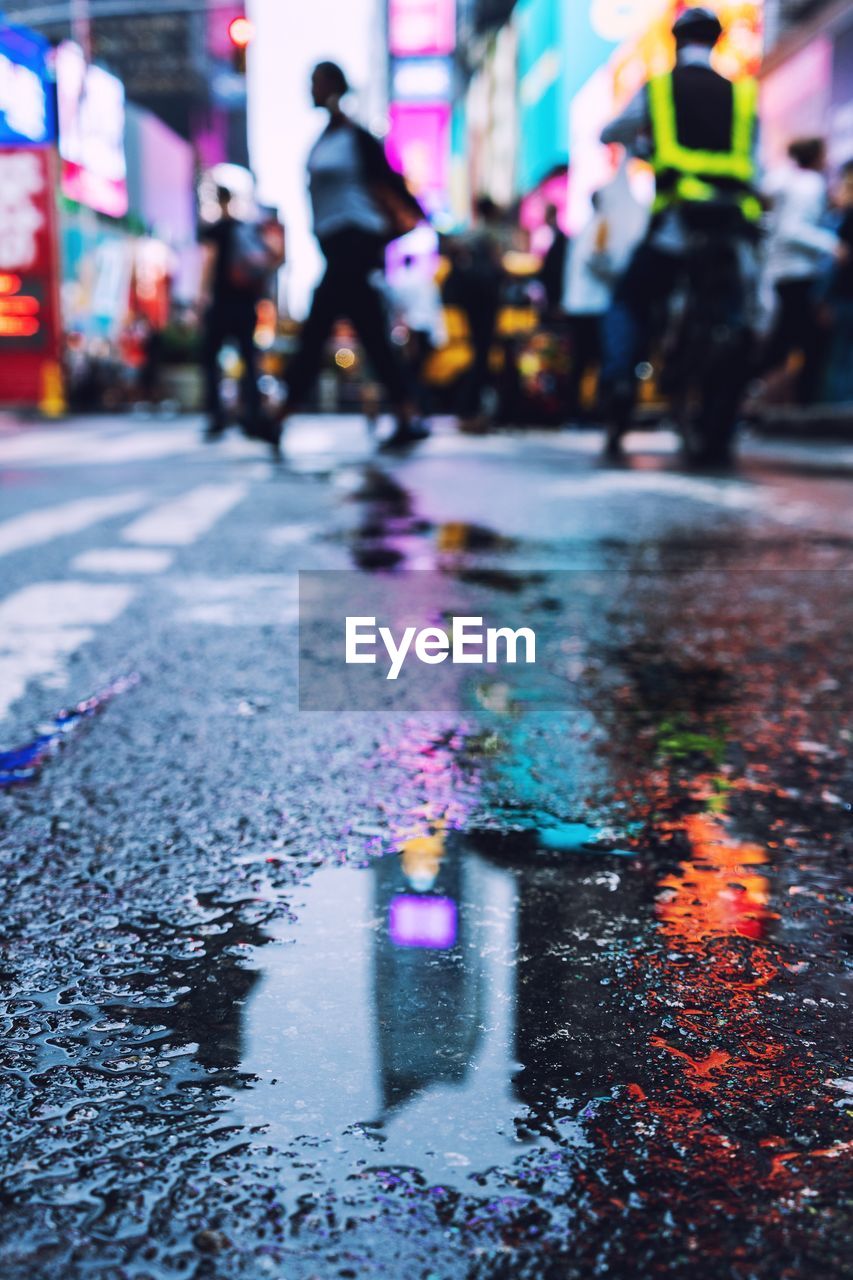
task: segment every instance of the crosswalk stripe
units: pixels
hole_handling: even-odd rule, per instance
[[[153,546],[187,546],[194,542],[247,495],[248,484],[202,485],[146,513],[130,524],[123,532],[124,540],[140,545]]]
[[[0,602],[0,718],[6,715],[13,704],[24,692],[31,678],[58,685],[64,683],[65,664],[70,656],[93,637],[95,627],[111,622],[124,610],[134,594],[134,587],[124,584],[98,584],[74,580],[30,584]]]
[[[102,497],[80,499],[59,505],[28,512],[0,523],[0,556],[44,544],[62,536],[75,533],[108,518],[129,513],[144,505],[147,495],[139,490]]]
[[[116,547],[112,548],[96,548],[81,553],[71,561],[71,571],[98,574],[153,574],[165,572],[171,565],[174,558],[173,553],[164,549],[137,547]]]
[[[198,427],[181,426],[168,429],[138,429],[118,434],[114,431],[78,429],[23,432],[10,438],[0,438],[0,465],[48,467],[77,465],[94,466],[156,460],[200,451],[202,447]]]

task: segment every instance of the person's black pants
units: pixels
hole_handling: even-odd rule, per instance
[[[684,269],[681,257],[661,251],[646,240],[637,247],[624,274],[616,286],[610,308],[604,318],[602,332],[603,357],[600,380],[605,391],[633,392],[638,361],[649,351],[655,336],[659,334],[665,322],[667,304]]]
[[[258,385],[257,354],[254,342],[256,320],[255,301],[250,297],[214,303],[207,312],[204,323],[202,360],[206,386],[206,403],[212,427],[224,426],[224,410],[221,397],[219,355],[226,342],[234,341],[238,349],[243,368],[241,387],[243,407],[249,429],[258,428],[261,412],[261,403]]]
[[[794,390],[797,401],[801,406],[813,403],[817,396],[823,366],[824,334],[819,317],[818,307],[815,297],[815,282],[812,278],[779,280],[775,286],[778,308],[774,324],[767,342],[762,367],[768,372],[782,367],[792,353],[801,352],[803,362],[796,379]]]
[[[315,291],[309,314],[302,328],[299,345],[287,367],[288,404],[297,405],[304,401],[315,382],[321,368],[325,346],[336,319],[345,315],[354,326],[376,377],[385,387],[395,407],[401,407],[410,397],[407,378],[390,342],[387,319],[383,299],[369,276],[383,265],[383,243],[377,236],[355,229],[346,229],[335,234],[320,244],[327,262],[325,273]]]
[[[484,289],[481,297],[468,299],[463,307],[468,323],[470,340],[472,348],[472,363],[463,382],[460,407],[462,417],[473,417],[482,411],[484,389],[491,381],[490,358],[496,333],[500,299],[489,290]]]
[[[576,418],[581,412],[581,395],[583,379],[588,372],[596,368],[601,361],[601,317],[597,314],[575,314],[568,317],[571,346],[571,368],[567,389],[567,417]]]
[[[635,399],[637,362],[649,356],[654,343],[667,328],[668,304],[681,281],[689,282],[694,298],[702,300],[708,335],[721,327],[733,334],[720,375],[733,399],[740,394],[748,372],[747,301],[736,241],[719,243],[710,253],[689,254],[685,257],[664,252],[647,240],[637,247],[625,273],[616,288],[611,305],[604,318],[602,333],[603,354],[600,381],[604,402],[608,405],[615,424],[626,425]],[[667,370],[664,366],[661,382],[665,383]]]

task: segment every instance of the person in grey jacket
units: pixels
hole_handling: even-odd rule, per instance
[[[325,344],[338,317],[345,316],[353,323],[375,373],[388,392],[396,417],[396,430],[383,448],[402,447],[428,434],[415,417],[414,394],[405,370],[391,344],[384,301],[374,282],[374,273],[383,271],[385,245],[405,228],[415,226],[425,215],[400,175],[390,166],[381,143],[343,113],[340,100],[348,91],[347,79],[338,64],[323,61],[314,68],[311,84],[313,104],[328,111],[328,122],[308,156],[308,184],[315,232],[326,261],[326,271],[315,292],[298,347],[286,370],[287,399],[285,415],[300,404],[311,390],[321,366]]]

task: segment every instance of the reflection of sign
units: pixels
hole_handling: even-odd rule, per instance
[[[457,933],[457,904],[448,897],[397,894],[391,900],[389,910],[389,932],[392,941],[396,946],[446,950],[455,944]]]
[[[434,55],[445,55],[452,52],[455,44],[455,0],[390,0],[389,13],[389,47],[393,56]]]
[[[51,152],[44,148],[0,149],[0,397],[4,403],[36,404],[42,399],[48,362],[55,370],[59,341],[57,294],[57,265],[54,218],[53,163]]]
[[[27,145],[48,143],[54,140],[55,132],[54,114],[46,67],[47,43],[33,33],[22,28],[6,26],[0,22],[0,144],[22,143]]]
[[[59,148],[63,163],[61,183],[63,192],[67,197],[107,215],[121,217],[128,211],[124,141],[124,91],[121,81],[98,66],[87,65],[82,50],[73,42],[65,42],[58,49],[56,59],[57,87],[59,111]]]

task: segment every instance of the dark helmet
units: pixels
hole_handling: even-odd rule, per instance
[[[673,25],[672,32],[678,44],[694,43],[712,47],[722,35],[723,28],[717,15],[710,9],[700,6],[693,6],[682,12]]]

